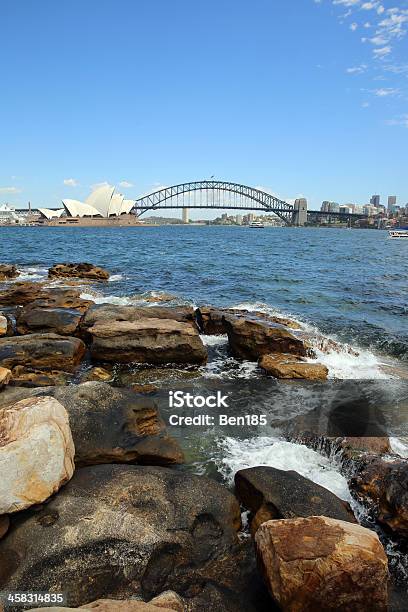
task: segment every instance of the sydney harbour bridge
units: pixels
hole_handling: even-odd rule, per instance
[[[328,212],[300,210],[299,206],[288,203],[265,191],[238,183],[213,180],[204,180],[184,183],[162,188],[152,193],[143,196],[137,199],[132,210],[139,217],[149,211],[164,209],[214,209],[255,211],[259,214],[274,214],[288,225],[298,225],[303,211],[303,217],[306,221],[306,215],[339,218],[346,220],[364,218],[365,215],[343,212]]]
[[[146,213],[161,210],[183,209],[183,218],[188,221],[188,210],[193,209],[216,209],[255,212],[259,215],[274,215],[281,219],[286,225],[303,225],[314,218],[318,222],[325,219],[330,222],[334,219],[340,219],[349,221],[365,218],[366,215],[347,212],[327,212],[308,210],[306,200],[301,198],[291,204],[260,188],[251,187],[240,183],[212,180],[187,182],[160,188],[153,192],[142,196],[134,200],[125,200],[122,194],[114,195],[114,187],[108,185],[101,188],[104,192],[104,205],[98,208],[89,206],[88,200],[94,196],[94,191],[85,203],[74,200],[63,200],[64,209],[38,209],[37,211],[48,219],[65,217],[78,220],[78,217],[103,217],[106,221],[119,219],[122,212],[113,206],[114,214],[110,213],[112,203],[115,198],[126,203],[125,213],[134,215],[138,218]],[[22,209],[22,212],[32,212],[30,207],[28,210]],[[107,196],[109,201],[105,202]]]

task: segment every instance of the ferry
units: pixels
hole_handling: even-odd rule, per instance
[[[250,228],[263,228],[265,227],[263,222],[259,221],[252,221],[249,225]]]
[[[398,239],[403,238],[408,239],[408,227],[402,227],[398,228],[389,230],[389,237],[393,239]]]

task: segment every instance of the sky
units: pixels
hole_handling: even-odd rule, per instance
[[[109,181],[130,199],[154,190],[159,186],[209,178],[232,181],[263,188],[285,200],[306,196],[310,208],[319,208],[322,200],[366,204],[372,194],[397,195],[399,204],[408,202],[407,160],[408,116],[408,0],[195,0],[65,0],[0,0],[1,57],[0,134],[0,201],[18,207],[35,206],[58,207],[63,198],[84,199],[94,186]]]

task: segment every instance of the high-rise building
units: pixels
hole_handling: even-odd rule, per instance
[[[378,207],[380,204],[380,195],[373,195],[370,200],[370,204],[373,206]]]
[[[396,206],[397,198],[396,196],[388,196],[388,211],[392,212],[394,207]]]
[[[295,200],[294,207],[294,224],[298,226],[304,226],[307,221],[307,202],[306,198],[299,198]]]

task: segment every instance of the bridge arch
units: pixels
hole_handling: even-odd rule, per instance
[[[150,210],[182,208],[201,208],[255,210],[266,213],[274,213],[288,224],[292,223],[294,211],[294,207],[286,202],[259,189],[232,182],[208,180],[183,183],[163,188],[141,197],[136,200],[133,210],[138,217]],[[215,194],[226,192],[238,194],[240,201],[229,204],[221,204],[219,199],[213,197],[212,202],[196,204],[181,202],[179,196],[199,191]],[[243,204],[243,199],[249,200],[250,204]]]

